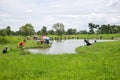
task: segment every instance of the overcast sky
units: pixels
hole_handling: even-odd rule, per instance
[[[58,22],[62,23],[65,25],[65,29],[71,28],[75,28],[78,30],[84,30],[84,29],[88,30],[88,23],[91,22],[97,24],[114,24],[119,25],[120,23],[120,0],[0,0],[0,29],[5,28],[8,26],[11,26],[11,29],[15,31],[18,30],[23,25],[27,23],[31,23],[36,31],[40,30],[43,27],[41,26],[45,26],[49,29],[52,29],[53,24],[57,23]]]

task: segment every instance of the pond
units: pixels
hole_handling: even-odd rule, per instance
[[[47,48],[43,48],[29,49],[27,50],[34,54],[38,53],[49,54],[65,54],[63,53],[67,54],[71,54],[71,53],[75,54],[75,52],[76,54],[75,49],[80,46],[84,46],[87,44],[85,44],[83,39],[71,39],[67,40],[63,40],[59,41],[56,40],[52,41],[52,43],[51,47]],[[110,41],[114,41],[112,40],[97,40],[97,42],[103,42]],[[91,43],[94,43],[94,39],[92,39],[88,41]]]

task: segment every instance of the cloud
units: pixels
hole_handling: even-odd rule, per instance
[[[30,13],[34,11],[32,9],[28,9],[24,11],[27,13]]]
[[[75,0],[77,1],[69,0],[0,0],[0,19],[1,23],[0,24],[0,28],[7,26],[11,26],[13,30],[18,30],[20,26],[24,25],[26,23],[32,23],[36,30],[38,30],[38,26],[40,29],[43,26],[49,27],[47,28],[52,29],[53,24],[57,23],[58,22],[62,22],[65,26],[66,29],[74,27],[74,28],[81,29],[88,29],[88,23],[91,22],[98,24],[103,24],[107,23],[112,24],[120,24],[120,9],[119,11],[120,5],[119,0],[81,0]]]
[[[120,5],[120,0],[110,0],[108,4],[109,7],[114,7]]]
[[[11,15],[7,14],[0,14],[0,17],[4,17],[3,18],[7,17],[11,17]]]

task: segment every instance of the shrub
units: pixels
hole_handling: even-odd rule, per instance
[[[4,44],[9,42],[6,38],[2,37],[1,39],[0,37],[0,44]]]
[[[29,55],[32,54],[28,51],[22,51],[21,50],[20,55]]]

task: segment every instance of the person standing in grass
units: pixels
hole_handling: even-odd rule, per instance
[[[7,52],[8,47],[5,47],[2,52],[4,54],[8,53]]]

